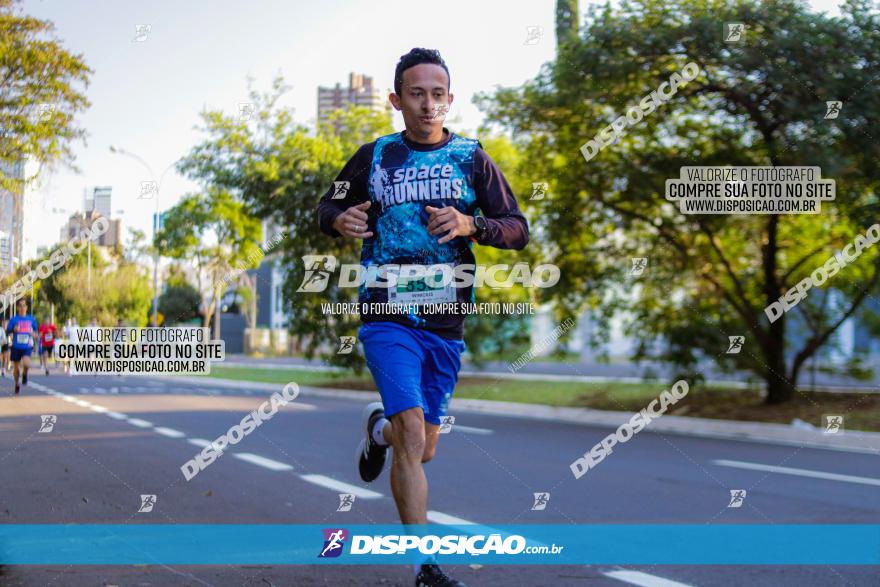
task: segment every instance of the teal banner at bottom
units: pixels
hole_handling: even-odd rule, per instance
[[[768,565],[880,565],[880,525],[500,525],[420,526],[384,525],[200,525],[106,524],[78,525],[0,524],[0,565],[210,565],[395,564],[421,562],[430,555],[442,564],[535,564]]]

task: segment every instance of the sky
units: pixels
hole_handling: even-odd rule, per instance
[[[72,144],[79,173],[63,168],[44,175],[25,198],[25,258],[35,255],[37,247],[58,244],[60,228],[73,211],[82,211],[84,189],[95,186],[113,186],[113,216],[122,219],[124,235],[131,226],[150,235],[157,199],[139,199],[141,182],[162,177],[158,201],[160,211],[170,208],[184,195],[200,188],[170,167],[202,139],[199,113],[207,109],[238,113],[238,104],[247,101],[249,76],[257,90],[265,91],[279,72],[291,87],[281,104],[293,107],[298,123],[314,123],[318,86],[347,85],[349,71],[366,74],[381,88],[391,90],[395,63],[414,46],[439,49],[450,70],[454,102],[449,115],[459,129],[474,131],[484,117],[472,102],[473,95],[500,87],[520,86],[554,57],[554,0],[518,2],[515,7],[509,0],[357,1],[176,0],[172,1],[27,0],[20,5],[25,13],[54,22],[56,35],[67,50],[81,55],[94,72],[86,92],[92,106],[79,117],[79,125],[87,130],[87,142]],[[811,7],[835,13],[836,0],[810,1]],[[529,27],[540,27],[542,34],[536,42],[526,44]],[[136,25],[150,25],[146,40],[135,41]],[[137,156],[147,165],[109,150],[113,145]],[[394,128],[403,130],[402,116],[394,111]],[[588,2],[581,0],[582,14]]]

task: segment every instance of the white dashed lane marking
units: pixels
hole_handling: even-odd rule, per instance
[[[173,429],[165,427],[154,427],[154,432],[167,437],[174,438],[183,438],[186,436],[183,432]]]
[[[383,494],[354,485],[349,484],[320,474],[306,474],[299,477],[310,483],[339,492],[352,494],[359,498],[366,499],[375,499],[383,497]]]
[[[127,421],[131,425],[142,428],[148,428],[154,426],[151,422],[136,418],[128,418]]]
[[[605,576],[633,585],[644,587],[691,587],[687,584],[667,579],[639,571],[625,570],[616,570],[612,571],[602,572]]]
[[[803,469],[729,460],[713,460],[712,463],[721,466],[797,476],[860,484],[880,486],[880,479],[841,474]]]
[[[235,452],[231,454],[233,457],[273,471],[286,471],[294,469],[291,465],[263,457],[255,454],[243,452]]]

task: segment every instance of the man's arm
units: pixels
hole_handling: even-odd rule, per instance
[[[477,241],[479,244],[504,249],[522,250],[529,241],[529,231],[528,222],[520,210],[510,186],[500,169],[482,148],[478,147],[474,154],[474,186],[478,205],[486,219],[487,227],[485,231]]]
[[[338,175],[334,183],[321,198],[317,208],[317,219],[321,231],[330,236],[337,237],[342,236],[333,226],[336,218],[347,209],[368,200],[369,196],[367,185],[375,142],[360,147],[353,157],[348,161]],[[344,197],[333,199],[334,193],[338,196],[335,182],[350,182]]]

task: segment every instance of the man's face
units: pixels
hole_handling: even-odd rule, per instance
[[[402,75],[401,94],[392,93],[389,98],[394,107],[402,112],[407,132],[415,139],[427,139],[432,137],[440,140],[446,110],[453,101],[453,95],[448,92],[449,80],[445,70],[441,66],[434,64],[419,64],[404,71]]]
[[[18,315],[22,316],[26,315],[27,309],[27,303],[24,301],[19,301],[17,305],[17,309]]]

